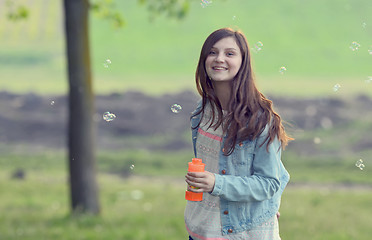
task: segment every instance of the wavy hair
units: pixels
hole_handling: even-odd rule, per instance
[[[203,118],[206,104],[210,103],[212,107],[212,113],[209,127],[216,129],[222,124],[224,134],[228,134],[224,143],[223,149],[225,155],[229,155],[234,151],[236,143],[247,139],[253,140],[259,136],[268,124],[269,127],[267,136],[261,146],[267,142],[266,150],[271,142],[273,142],[276,137],[280,140],[283,150],[292,138],[287,135],[282,124],[281,118],[273,109],[273,105],[272,101],[266,98],[257,88],[255,82],[248,43],[243,33],[229,28],[223,28],[215,31],[208,36],[202,47],[195,75],[197,91],[202,96],[202,106],[199,111],[195,112],[191,117],[201,114],[201,119]],[[207,75],[205,64],[206,59],[212,47],[220,40],[227,37],[233,37],[240,49],[242,57],[242,63],[238,72],[232,81],[232,90],[230,99],[228,105],[227,114],[223,116],[221,104],[215,93],[211,79]],[[200,121],[196,128],[200,126]]]

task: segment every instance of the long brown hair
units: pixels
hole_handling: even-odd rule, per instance
[[[234,30],[230,28],[223,28],[215,31],[208,36],[202,47],[200,56],[195,75],[197,90],[202,98],[202,108],[191,117],[201,114],[201,118],[203,118],[206,104],[210,103],[212,107],[212,115],[209,127],[216,129],[222,124],[223,130],[227,137],[224,143],[224,154],[229,155],[234,151],[236,143],[248,139],[253,140],[260,135],[268,124],[270,127],[266,138],[262,145],[267,141],[267,151],[269,144],[273,142],[276,137],[281,141],[281,147],[284,149],[289,140],[294,140],[287,135],[282,124],[281,117],[274,111],[272,102],[268,99],[257,89],[254,78],[251,61],[250,53],[247,40],[242,32]],[[242,57],[242,64],[232,83],[232,91],[228,107],[226,116],[223,117],[221,104],[215,93],[211,79],[208,77],[205,66],[206,59],[211,49],[217,41],[227,37],[233,37],[240,49]]]

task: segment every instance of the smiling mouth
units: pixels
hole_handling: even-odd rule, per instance
[[[218,66],[216,66],[211,68],[214,70],[227,70],[227,68]]]

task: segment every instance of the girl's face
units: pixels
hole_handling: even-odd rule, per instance
[[[230,81],[234,79],[240,68],[242,61],[242,57],[240,49],[233,37],[227,37],[220,40],[214,44],[209,53],[206,59],[205,64],[206,70],[209,77],[214,81]]]

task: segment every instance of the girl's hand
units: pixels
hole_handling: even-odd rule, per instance
[[[188,190],[194,192],[200,193],[201,192],[208,192],[208,193],[212,192],[214,187],[215,181],[215,175],[210,172],[207,171],[203,172],[188,172],[185,177],[186,177],[186,180],[185,180],[188,184]]]

